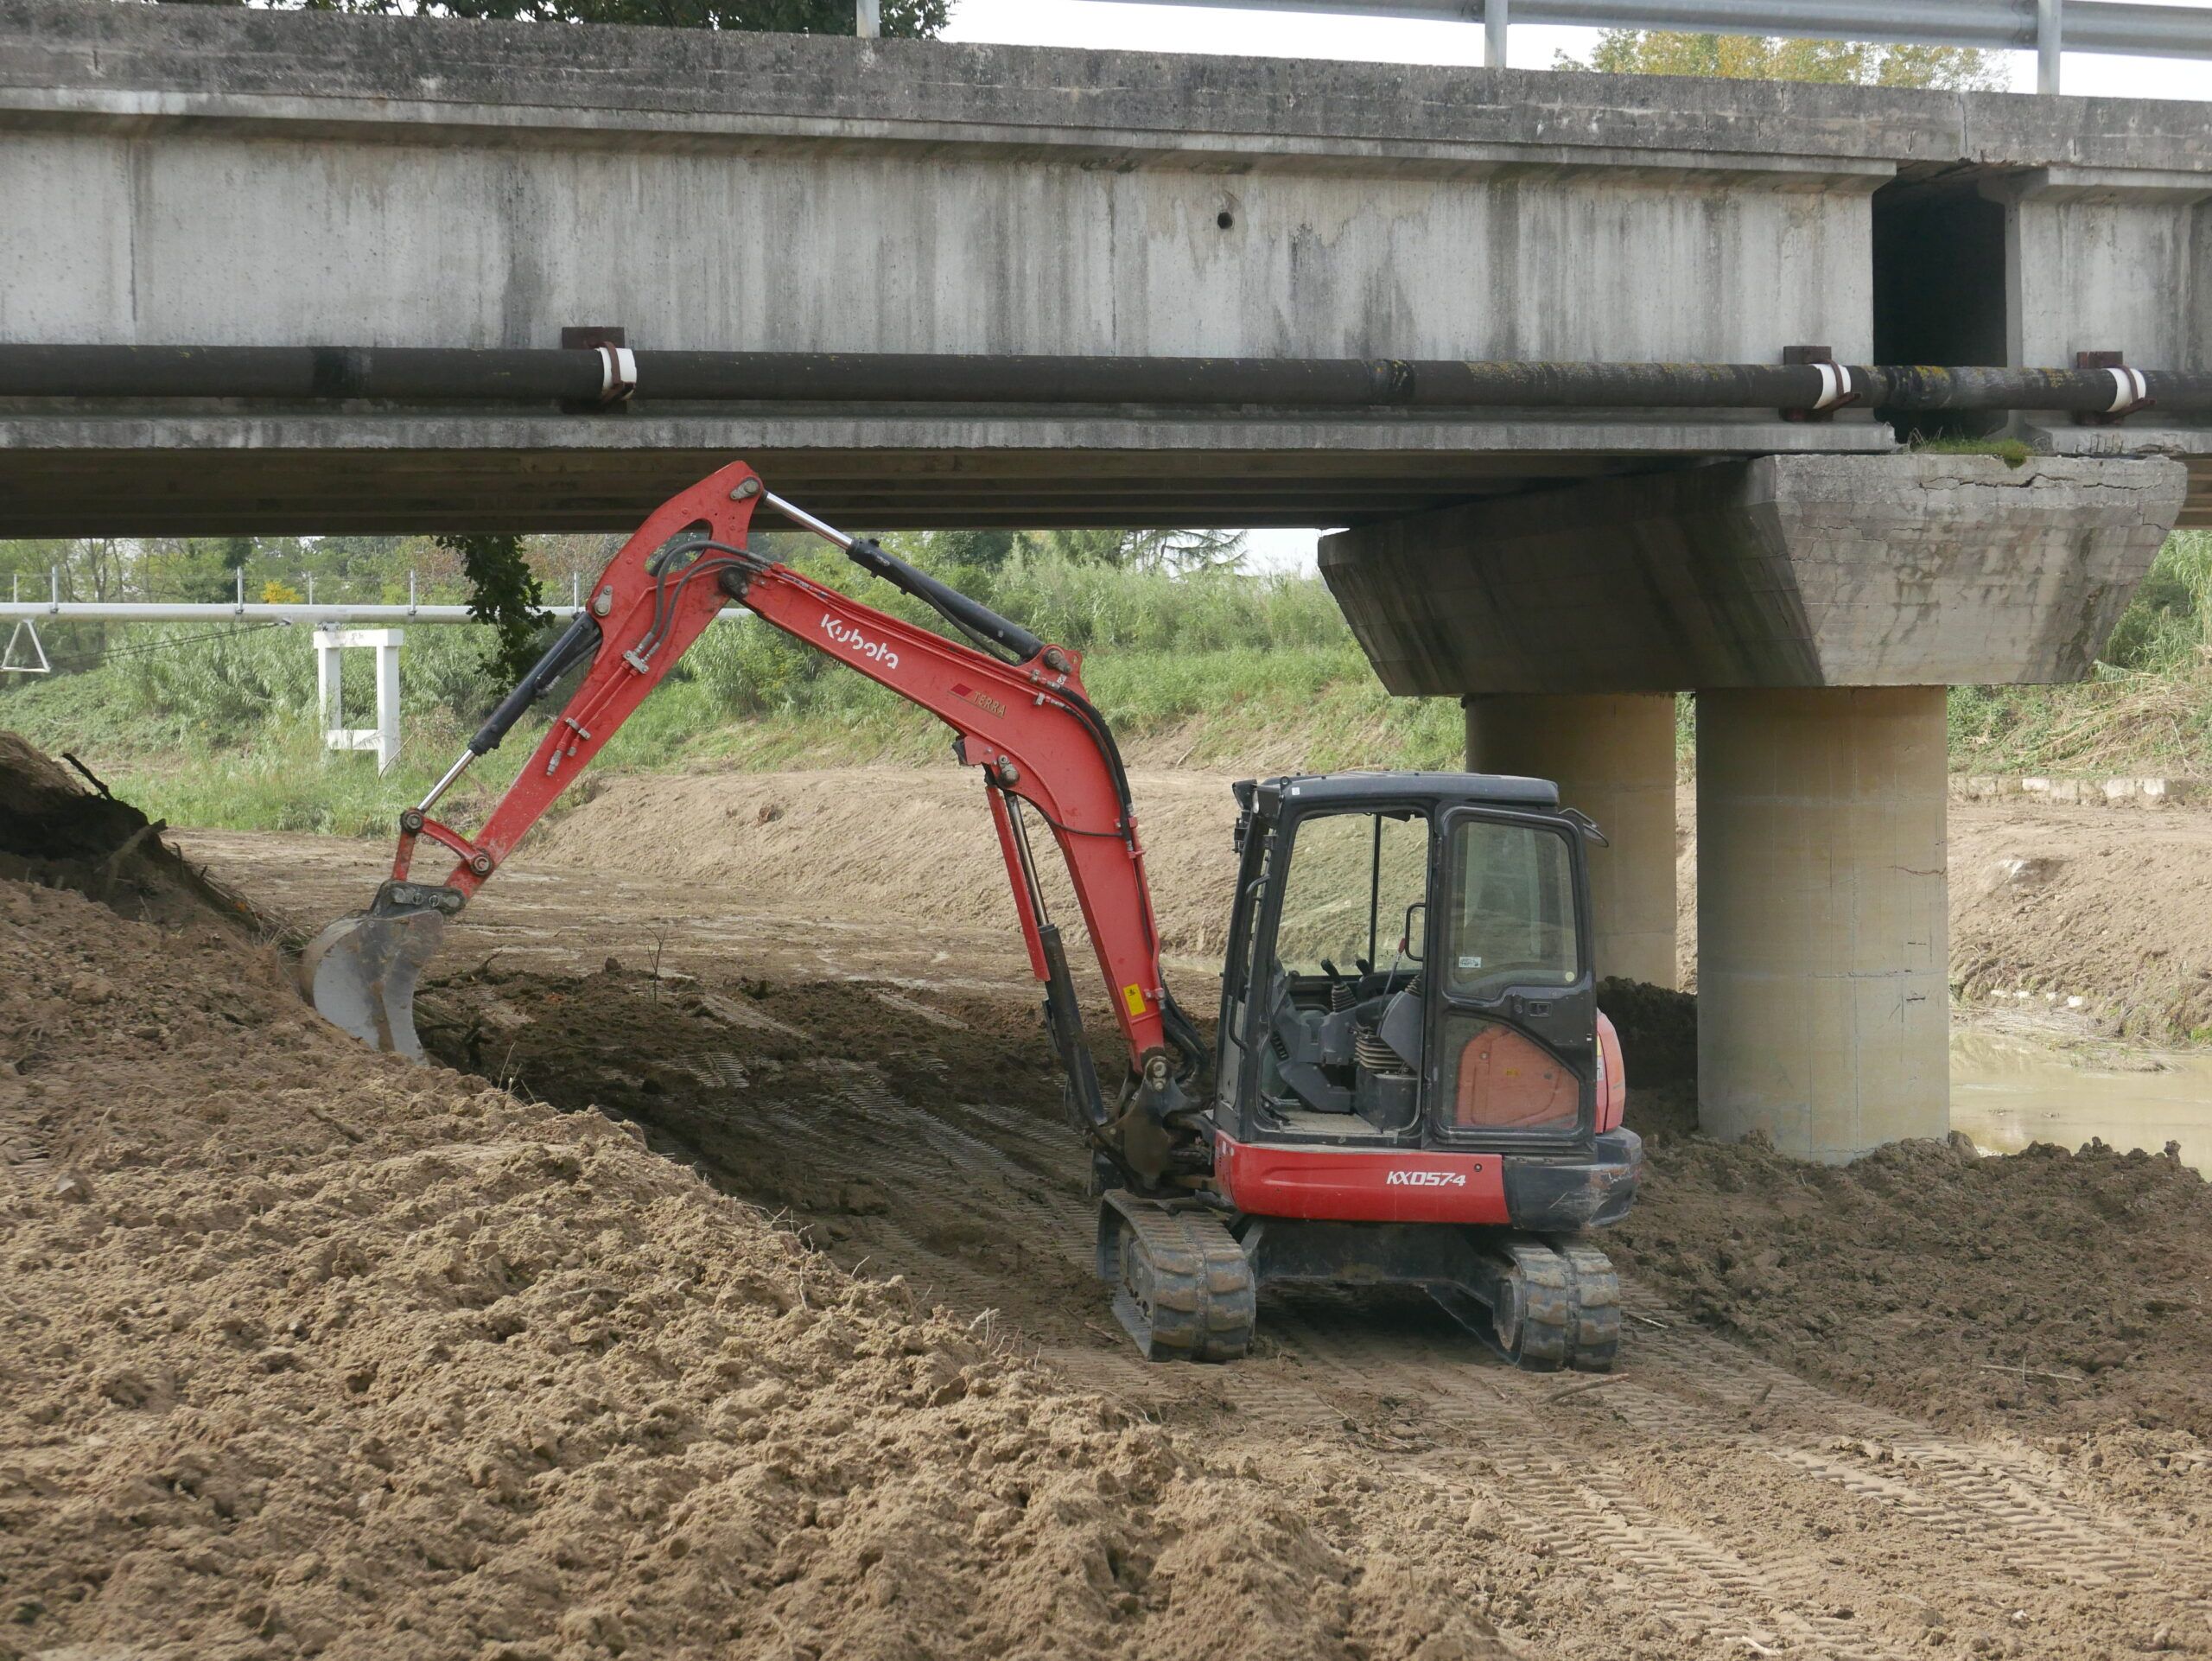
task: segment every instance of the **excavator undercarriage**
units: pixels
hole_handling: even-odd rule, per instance
[[[848,536],[776,498],[741,461],[726,467],[657,509],[594,582],[588,604],[424,799],[402,812],[392,871],[366,911],[326,927],[302,960],[305,990],[325,1016],[375,1048],[423,1060],[413,1024],[414,990],[445,928],[728,601],[923,707],[953,729],[956,759],[980,773],[1076,1130],[1088,1146],[1101,1203],[1096,1265],[1118,1317],[1149,1359],[1226,1362],[1249,1350],[1262,1290],[1272,1283],[1419,1287],[1516,1366],[1609,1368],[1619,1341],[1618,1286],[1609,1263],[1581,1234],[1624,1213],[1640,1172],[1641,1145],[1619,1123],[1624,1092],[1618,1043],[1594,1002],[1585,849],[1598,830],[1540,780],[1446,773],[1297,775],[1239,784],[1238,878],[1224,958],[1219,1028],[1210,1047],[1168,991],[1129,785],[1111,734],[1083,689],[1080,653],[1046,641],[868,540]],[[954,628],[959,640],[860,601],[749,550],[750,519],[762,504],[823,537]],[[1127,1061],[1109,1088],[1085,1041],[1081,996],[1037,869],[1033,821],[1065,861]],[[430,817],[442,796],[540,699],[581,671],[573,690],[479,832],[468,836]],[[411,874],[426,843],[454,860],[434,883]]]

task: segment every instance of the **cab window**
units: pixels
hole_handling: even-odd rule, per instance
[[[1478,1001],[1497,996],[1507,986],[1572,986],[1580,977],[1572,854],[1565,836],[1546,829],[1497,820],[1463,819],[1452,827],[1446,856],[1448,893],[1441,965],[1450,996]]]
[[[1360,964],[1383,968],[1397,955],[1408,908],[1426,899],[1428,828],[1427,818],[1408,810],[1379,812],[1346,812],[1306,818],[1297,828],[1279,917],[1274,954],[1282,968],[1294,977],[1321,977],[1325,962],[1347,976]],[[1423,944],[1415,937],[1408,955],[1419,956]],[[1421,920],[1416,912],[1412,921],[1418,938]]]

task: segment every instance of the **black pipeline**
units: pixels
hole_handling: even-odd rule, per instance
[[[0,398],[330,400],[486,404],[762,403],[1264,407],[1293,410],[1822,410],[1846,402],[1896,411],[2012,410],[2118,415],[2149,404],[2174,416],[2212,413],[2212,373],[2148,369],[1494,362],[1454,360],[998,356],[489,348],[49,346],[0,344]]]

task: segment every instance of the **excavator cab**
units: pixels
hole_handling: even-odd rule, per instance
[[[1224,977],[1217,1113],[1240,1141],[1258,1144],[1491,1149],[1568,1156],[1592,1148],[1606,1093],[1588,929],[1586,821],[1560,810],[1554,787],[1541,780],[1460,773],[1380,773],[1277,780],[1239,785],[1241,867]]]
[[[1608,1260],[1581,1235],[1626,1212],[1642,1163],[1639,1140],[1619,1123],[1626,1091],[1617,1041],[1596,1003],[1586,856],[1598,829],[1539,780],[1470,773],[1374,773],[1287,777],[1237,784],[1239,876],[1227,939],[1211,1123],[1213,1187],[1248,1276],[1242,1300],[1271,1282],[1420,1287],[1522,1366],[1610,1367],[1618,1335],[1618,1282]],[[1102,1223],[1102,1272],[1113,1241],[1125,1289],[1144,1248],[1110,1202]],[[1191,1292],[1139,1262],[1137,1280],[1157,1291]],[[1217,1264],[1222,1308],[1243,1307]]]

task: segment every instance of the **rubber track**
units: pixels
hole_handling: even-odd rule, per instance
[[[1517,1350],[1497,1343],[1489,1308],[1465,1294],[1435,1293],[1436,1301],[1496,1353],[1525,1371],[1545,1372],[1565,1367],[1595,1372],[1610,1371],[1617,1354],[1621,1327],[1619,1282],[1610,1259],[1594,1246],[1571,1241],[1561,1244],[1531,1236],[1509,1236],[1502,1244],[1527,1289]]]
[[[1571,1271],[1574,1289],[1574,1325],[1567,1362],[1574,1370],[1598,1372],[1610,1371],[1616,1358],[1621,1330],[1621,1295],[1618,1274],[1609,1257],[1595,1246],[1572,1241],[1556,1246]]]
[[[1256,1293],[1250,1265],[1239,1244],[1212,1213],[1195,1211],[1168,1212],[1140,1201],[1110,1209],[1114,1227],[1135,1252],[1134,1273],[1125,1248],[1114,1299],[1115,1311],[1148,1359],[1222,1362],[1244,1356],[1251,1345],[1256,1314]]]

